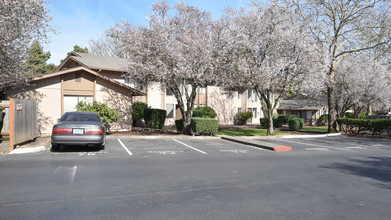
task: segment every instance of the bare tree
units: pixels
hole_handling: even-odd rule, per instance
[[[47,39],[47,32],[53,30],[49,27],[48,23],[51,19],[45,6],[46,2],[45,0],[33,0],[29,1],[21,0],[1,0],[0,3],[0,88],[4,87],[6,83],[15,82],[18,84],[23,83],[23,64],[26,60],[28,53],[28,49],[33,40],[39,39],[43,40]]]
[[[168,89],[172,91],[174,95],[183,118],[185,128],[190,128],[190,119],[193,111],[197,88],[202,85],[206,85],[215,80],[213,73],[213,47],[213,23],[208,13],[197,8],[182,3],[178,3],[171,9],[166,2],[162,1],[153,4],[153,12],[149,19],[150,23],[148,27],[130,25],[129,23],[124,22],[112,28],[108,33],[122,47],[121,51],[127,52],[125,56],[130,60],[126,70],[130,76],[138,82],[142,82],[147,84],[160,83],[162,90]],[[187,133],[192,131],[187,129]]]
[[[239,90],[248,89],[254,89],[261,101],[265,117],[268,121],[267,135],[273,134],[273,114],[278,106],[279,100],[289,92],[312,90],[314,91],[322,88],[323,76],[321,68],[317,68],[317,64],[323,61],[322,52],[317,51],[318,49],[308,36],[305,30],[305,25],[290,7],[286,5],[281,5],[277,1],[273,1],[269,5],[265,6],[255,3],[251,9],[247,11],[243,9],[236,10],[228,9],[222,22],[227,24],[220,41],[219,50],[221,74],[225,74],[223,86],[233,89]]]
[[[351,54],[375,49],[379,47],[386,46],[389,40],[390,28],[390,1],[376,0],[291,0],[299,11],[303,18],[312,21],[310,25],[310,32],[318,44],[329,51],[329,60],[327,64],[327,70],[325,73],[328,77],[327,92],[329,112],[329,132],[335,132],[336,128],[335,75],[341,61]]]
[[[91,39],[89,42],[89,51],[91,54],[105,56],[117,57],[122,58],[126,58],[126,52],[123,50],[124,48],[121,43],[118,39],[111,36],[110,35],[110,30],[105,32],[101,35],[94,38],[96,39]]]

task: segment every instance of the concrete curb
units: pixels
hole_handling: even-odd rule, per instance
[[[292,150],[292,147],[288,146],[275,146],[274,144],[257,141],[257,142],[240,139],[236,138],[232,138],[225,136],[221,136],[220,135],[221,139],[233,142],[239,143],[256,147],[268,150],[275,151],[288,151]]]
[[[24,148],[19,148],[15,149],[9,153],[7,154],[17,154],[34,153],[41,152],[46,150],[46,147],[44,146],[38,146],[40,147]]]
[[[335,136],[339,136],[342,134],[340,133],[331,133],[329,134],[313,135],[289,135],[283,136],[281,137],[285,139],[294,138],[313,138],[326,137]]]

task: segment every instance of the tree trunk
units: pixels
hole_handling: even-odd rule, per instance
[[[274,134],[273,125],[273,111],[272,109],[268,109],[267,112],[267,114],[266,119],[268,120],[267,135],[272,135]]]
[[[328,120],[328,131],[329,133],[333,133],[336,132],[337,127],[336,126],[336,111],[335,92],[335,83],[334,79],[335,73],[335,64],[332,64],[331,68],[330,66],[329,79],[329,84],[327,89],[328,93],[328,108],[329,113]]]

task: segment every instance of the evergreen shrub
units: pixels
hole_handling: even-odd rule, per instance
[[[166,117],[166,110],[160,109],[144,109],[144,119],[147,127],[150,128],[157,129],[161,129],[163,128]]]
[[[209,118],[192,118],[191,121],[191,127],[193,131],[196,135],[212,135],[212,136],[216,135],[217,131],[218,131],[219,121],[215,119]]]
[[[291,130],[296,130],[300,129],[300,120],[297,118],[292,118],[294,119],[289,119],[288,121],[288,125]]]
[[[201,117],[214,118],[217,116],[217,115],[214,109],[208,106],[204,106],[202,107],[200,106],[198,107],[193,110],[200,111],[201,111],[205,114]]]

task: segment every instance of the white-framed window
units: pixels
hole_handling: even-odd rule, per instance
[[[206,94],[206,86],[200,86],[200,91],[199,89],[200,93],[201,94]]]
[[[205,107],[205,104],[200,104],[200,107]]]
[[[67,112],[77,111],[76,108],[76,106],[79,102],[84,101],[92,104],[93,100],[93,96],[72,96],[64,95],[63,99],[64,109],[64,113]]]
[[[194,104],[194,109],[198,107],[198,105],[196,104]]]
[[[257,118],[257,108],[253,108],[252,113],[253,111],[253,118]]]
[[[242,108],[238,108],[238,112],[241,112],[242,110]]]
[[[175,107],[174,109],[174,104],[166,104],[166,114],[167,112],[166,118],[174,118],[174,111]]]
[[[242,94],[239,90],[237,93],[237,98],[240,99],[241,99],[242,95]]]

